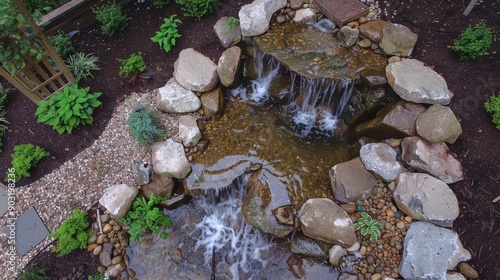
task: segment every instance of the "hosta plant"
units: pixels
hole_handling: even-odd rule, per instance
[[[101,103],[97,98],[102,94],[99,92],[93,93],[89,93],[89,87],[85,88],[79,88],[74,84],[65,88],[64,91],[56,93],[47,100],[40,102],[35,115],[38,116],[38,122],[44,123],[53,127],[57,132],[70,134],[74,128],[82,124],[91,124],[94,120],[92,116],[95,108],[101,105]]]
[[[31,144],[22,144],[14,147],[14,152],[15,153],[11,154],[12,160],[12,168],[14,169],[15,179],[18,180],[22,178],[26,178],[30,176],[29,170],[33,167],[43,158],[49,156],[49,152],[38,146]]]
[[[492,95],[488,101],[484,105],[487,112],[489,112],[492,116],[492,121],[500,131],[500,95],[496,96]]]
[[[370,215],[365,212],[361,212],[361,216],[354,225],[355,230],[360,230],[362,236],[363,235],[369,234],[370,235],[370,239],[372,242],[376,242],[378,237],[380,236],[380,229],[382,229],[382,225],[380,223],[377,219],[373,219]]]
[[[138,104],[130,115],[128,120],[128,124],[130,131],[132,135],[137,141],[140,145],[144,147],[158,141],[163,140],[166,136],[161,127],[161,123],[157,114],[149,110],[142,104]]]
[[[131,240],[139,242],[142,236],[149,230],[153,232],[153,234],[158,235],[164,239],[168,238],[168,233],[165,231],[166,227],[170,227],[172,223],[171,219],[160,210],[158,204],[164,202],[166,198],[158,196],[152,193],[149,200],[144,197],[136,198],[131,209],[124,218],[119,219],[119,222],[125,225],[129,225],[131,227],[128,232],[131,236]]]
[[[52,248],[52,251],[58,253],[58,256],[62,256],[66,255],[75,250],[79,249],[83,249],[87,247],[87,243],[92,233],[88,229],[89,225],[87,212],[75,209],[71,217],[64,221],[58,230],[49,236],[58,240],[58,245]]]
[[[183,24],[180,20],[175,18],[175,15],[173,15],[168,18],[164,18],[164,23],[160,27],[160,31],[157,31],[155,36],[151,38],[152,41],[158,43],[160,47],[164,49],[168,53],[176,43],[176,39],[182,36],[178,32],[178,25]]]

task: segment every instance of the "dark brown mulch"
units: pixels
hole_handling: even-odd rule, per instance
[[[473,257],[470,262],[480,273],[480,279],[500,279],[498,240],[500,233],[500,203],[492,203],[493,199],[500,195],[499,185],[500,181],[500,131],[492,124],[490,115],[483,109],[483,104],[493,92],[500,92],[500,58],[498,54],[467,62],[459,61],[456,55],[449,48],[469,24],[474,24],[484,18],[490,26],[500,26],[499,5],[493,5],[494,0],[486,0],[475,8],[467,18],[460,14],[469,1],[442,0],[402,1],[393,0],[388,9],[396,11],[396,17],[388,17],[389,21],[404,24],[420,36],[412,57],[426,62],[445,78],[450,89],[455,95],[450,105],[462,124],[463,133],[456,143],[448,146],[464,164],[466,179],[450,186],[458,196],[461,213],[454,225],[465,247],[471,251]],[[109,116],[114,100],[121,100],[131,91],[141,88],[125,84],[124,79],[118,76],[118,63],[115,58],[125,58],[138,51],[142,51],[148,64],[148,71],[154,71],[153,80],[146,86],[151,89],[161,86],[172,76],[173,63],[182,49],[192,47],[216,61],[223,50],[213,33],[212,26],[222,15],[237,15],[240,5],[251,2],[247,0],[226,2],[214,15],[197,22],[181,17],[184,23],[180,28],[181,37],[176,47],[168,54],[159,49],[158,45],[149,40],[161,24],[163,18],[172,14],[182,15],[177,5],[170,5],[164,10],[149,9],[149,4],[131,4],[125,9],[130,18],[129,26],[125,32],[113,38],[101,34],[97,26],[84,30],[72,38],[77,51],[96,53],[101,59],[102,70],[86,83],[93,91],[103,91],[104,107],[97,111],[95,125],[79,128],[71,135],[60,136],[49,127],[37,123],[34,114],[36,106],[17,92],[9,97],[7,118],[11,121],[10,130],[4,139],[5,151],[0,154],[0,174],[4,173],[10,162],[10,154],[14,145],[25,143],[35,143],[49,150],[55,158],[44,159],[32,173],[32,179],[20,182],[27,183],[50,171],[89,144],[100,134]],[[492,49],[500,50],[500,42],[495,42]]]

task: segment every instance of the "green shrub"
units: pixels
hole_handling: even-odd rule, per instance
[[[75,250],[79,249],[83,249],[87,247],[87,243],[92,233],[86,229],[89,227],[88,217],[87,212],[78,209],[74,209],[72,216],[63,222],[59,229],[55,232],[49,235],[53,238],[58,239],[58,245],[53,247],[52,251],[57,253],[59,257],[66,255]]]
[[[229,17],[226,22],[230,27],[230,30],[232,30],[238,26],[240,21],[239,20],[238,18],[233,17]]]
[[[175,0],[178,4],[182,5],[182,9],[184,12],[184,16],[188,17],[192,17],[196,20],[200,20],[203,17],[212,13],[215,9],[215,7],[220,3],[216,0]]]
[[[155,8],[159,8],[160,9],[162,8],[171,2],[171,0],[152,0],[152,3]]]
[[[127,76],[136,75],[142,73],[146,68],[146,64],[142,56],[142,52],[138,52],[137,54],[133,54],[127,59],[121,59],[117,58],[117,60],[121,63],[119,75],[122,76]]]
[[[128,24],[126,15],[123,12],[121,6],[117,5],[113,3],[114,4],[109,4],[104,6],[93,9],[96,16],[97,21],[101,24],[101,28],[104,33],[110,36],[112,36],[124,30]]]
[[[55,130],[61,134],[65,132],[70,134],[74,128],[81,124],[91,124],[93,121],[92,115],[95,108],[101,105],[101,102],[96,99],[102,94],[99,92],[89,94],[89,87],[85,88],[79,88],[74,84],[65,88],[64,91],[56,93],[47,100],[40,102],[35,115],[38,116],[38,122],[44,123],[52,126]]]
[[[14,147],[14,152],[15,153],[11,154],[12,160],[12,167],[16,170],[14,172],[16,180],[20,180],[22,177],[26,178],[30,177],[30,173],[28,171],[33,167],[43,158],[49,156],[49,153],[42,148],[38,146],[31,144],[22,144]]]
[[[452,49],[459,54],[461,60],[467,60],[474,59],[478,57],[488,55],[490,46],[496,39],[495,32],[491,27],[487,27],[486,22],[482,20],[472,28],[470,26],[461,34],[460,39],[454,42]]]
[[[488,101],[484,105],[487,112],[491,113],[493,123],[496,125],[497,129],[500,129],[500,96],[498,96],[492,95]]]
[[[4,106],[5,102],[7,98],[8,93],[12,90],[8,88],[3,87],[0,83],[0,106]]]
[[[176,43],[176,39],[182,36],[178,32],[178,25],[183,23],[178,19],[174,19],[175,15],[173,15],[168,18],[164,18],[164,23],[160,27],[160,31],[157,31],[154,37],[151,38],[152,41],[158,43],[160,47],[164,49],[168,53]]]
[[[104,275],[105,274],[100,274],[96,275],[90,275],[88,276],[88,280],[104,280],[106,279]]]
[[[93,77],[91,71],[97,71],[101,68],[97,65],[99,61],[98,57],[91,54],[85,54],[81,52],[75,53],[77,54],[72,55],[65,61],[67,65],[69,70],[71,70],[75,78],[75,82],[78,83],[82,78]]]
[[[152,193],[150,198],[148,201],[145,197],[138,198],[134,201],[132,209],[127,214],[127,215],[119,220],[120,223],[131,226],[131,228],[128,232],[131,236],[131,240],[137,241],[139,244],[141,238],[146,232],[147,230],[151,230],[153,234],[158,235],[164,239],[168,238],[168,233],[164,231],[166,227],[170,227],[172,224],[172,220],[159,209],[158,204],[165,201],[166,198],[160,197]]]
[[[41,13],[42,14],[46,14],[50,12],[68,2],[70,1],[68,0],[22,0],[23,3],[27,9],[31,14]]]
[[[161,130],[161,123],[157,114],[149,110],[142,104],[138,104],[130,115],[128,120],[128,124],[130,131],[132,135],[141,146],[145,147],[157,141],[162,140],[166,137],[165,133]]]
[[[379,235],[380,237],[380,229],[382,229],[382,225],[380,223],[377,219],[373,219],[370,215],[365,212],[361,212],[361,216],[354,225],[354,228],[361,231],[361,235],[364,235],[369,234],[372,242],[376,242],[378,237]]]
[[[59,54],[62,59],[66,59],[70,55],[74,53],[74,49],[69,35],[68,35],[61,32],[58,34],[50,37],[50,42],[53,47],[54,47],[55,51]]]
[[[32,264],[26,269],[22,271],[19,275],[18,279],[21,280],[50,280],[50,279],[46,274],[49,268],[45,267],[39,268],[36,267]]]

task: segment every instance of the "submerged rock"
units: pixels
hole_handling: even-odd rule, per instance
[[[302,234],[298,233],[294,237],[290,244],[290,251],[295,254],[301,255],[303,256],[316,258],[322,260],[328,256],[329,249],[331,245],[327,243],[308,237]]]

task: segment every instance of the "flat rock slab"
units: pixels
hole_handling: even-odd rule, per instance
[[[16,249],[21,256],[27,253],[45,239],[49,233],[46,227],[34,208],[31,207],[15,221],[15,245]],[[4,233],[9,237],[12,229],[8,226],[4,229]]]
[[[357,19],[369,13],[369,7],[356,0],[314,0],[314,4],[317,9],[325,15],[331,20],[338,26],[342,26],[349,22]]]
[[[6,190],[2,187],[0,187],[0,216],[2,216],[7,212],[8,208],[8,194]]]

